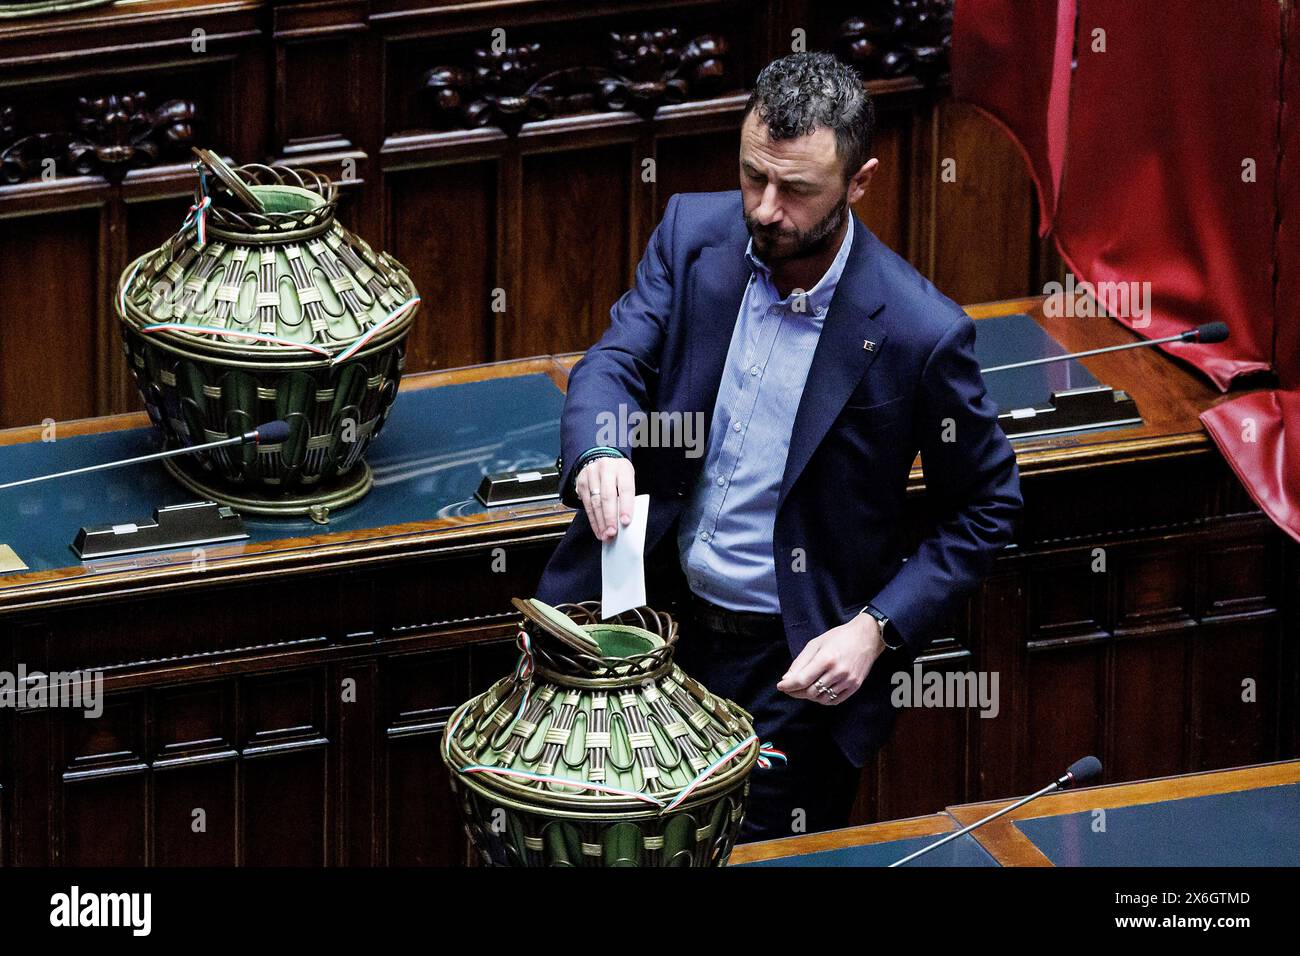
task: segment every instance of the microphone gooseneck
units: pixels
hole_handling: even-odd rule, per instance
[[[110,469],[204,451],[220,447],[244,444],[277,444],[287,439],[290,431],[289,424],[281,419],[260,426],[256,429],[239,435],[211,442],[110,462],[4,483],[0,485],[1,490],[63,477]]]
[[[982,374],[1064,361],[1135,348],[1145,348],[1173,342],[1193,342],[1201,344],[1215,344],[1226,340],[1229,336],[1229,328],[1224,322],[1210,322],[1178,334],[1156,339],[1149,339],[1083,351],[1028,360],[981,369]]]
[[[1040,790],[1021,799],[1012,804],[958,830],[946,835],[942,838],[892,863],[890,867],[900,866],[966,834],[1046,794],[1056,791],[1084,785],[1100,778],[1103,768],[1098,758],[1090,755],[1075,761],[1060,778]]]

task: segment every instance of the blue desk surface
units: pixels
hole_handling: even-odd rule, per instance
[[[1096,386],[1099,382],[1078,359],[991,373],[983,377],[988,394],[1002,412],[1048,404],[1054,392]],[[1049,335],[1029,314],[1020,314],[994,316],[976,321],[975,355],[981,369],[1056,355],[1064,355],[1066,350]]]
[[[828,867],[885,867],[899,859],[941,838],[943,833],[870,844],[832,849],[740,864],[735,866]],[[995,867],[999,865],[971,835],[965,835],[904,866],[911,867]]]
[[[1096,810],[1015,821],[1016,825],[1056,866],[1300,866],[1300,782],[1282,785],[1105,809],[1104,831],[1099,829],[1101,818]]]
[[[559,450],[559,424],[565,396],[549,377],[540,373],[399,392],[386,425],[367,455],[376,479],[372,490],[358,504],[332,512],[327,529],[305,518],[244,517],[244,525],[254,543],[383,527],[452,516],[492,513],[473,497],[483,474],[553,464]],[[70,545],[80,526],[149,519],[155,508],[197,500],[197,496],[172,479],[160,463],[154,462],[0,491],[0,541],[11,545],[31,571],[75,567],[79,562]],[[162,450],[161,440],[152,427],[0,446],[0,477],[14,480]],[[189,563],[193,556],[189,549],[175,553],[177,563]],[[15,575],[29,572],[0,573],[0,589]]]

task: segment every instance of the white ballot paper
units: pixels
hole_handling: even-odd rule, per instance
[[[616,538],[602,542],[602,619],[608,619],[626,610],[646,604],[646,590],[643,553],[649,502],[649,494],[635,495],[631,520],[627,526],[623,526],[620,519],[616,525],[617,531]]]

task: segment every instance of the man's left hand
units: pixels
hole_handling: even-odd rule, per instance
[[[860,613],[850,621],[829,630],[808,642],[776,687],[793,697],[806,699],[828,706],[842,703],[858,690],[876,660],[885,649],[878,622],[870,615]],[[821,691],[818,682],[829,690]]]

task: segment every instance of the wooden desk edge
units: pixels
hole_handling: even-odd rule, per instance
[[[209,560],[200,568],[189,562],[146,568],[126,566],[122,570],[80,574],[82,566],[16,575],[22,582],[0,587],[0,614],[55,605],[64,606],[112,595],[142,595],[163,590],[249,581],[265,577],[312,573],[433,554],[447,554],[480,547],[522,543],[548,536],[561,537],[575,513],[569,508],[539,516],[467,525],[454,524],[455,519],[442,519],[429,528],[422,524],[389,527],[415,529],[312,543],[310,538],[267,542],[262,549],[225,560]]]

